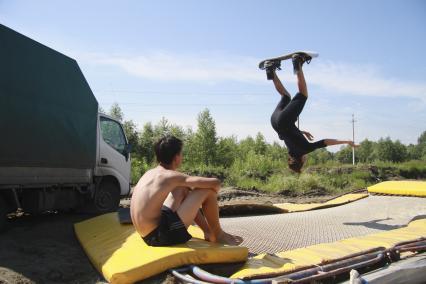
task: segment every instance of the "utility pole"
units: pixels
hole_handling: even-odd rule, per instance
[[[354,131],[355,127],[354,129],[355,122],[356,122],[354,118],[354,114],[352,114],[352,122],[351,120],[352,124],[353,136],[353,140],[352,140],[355,145],[355,129]],[[355,147],[352,147],[352,155],[353,165],[355,165]]]

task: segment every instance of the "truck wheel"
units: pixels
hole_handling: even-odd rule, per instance
[[[120,200],[120,190],[119,186],[115,183],[110,181],[102,181],[96,191],[94,199],[94,203],[95,209],[97,213],[102,213],[113,212],[117,211],[119,206]]]
[[[1,232],[4,228],[6,223],[7,218],[6,213],[7,215],[7,210],[5,201],[3,197],[1,195],[0,197],[0,230]]]

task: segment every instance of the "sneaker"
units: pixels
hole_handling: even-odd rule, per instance
[[[309,64],[312,58],[310,56],[301,54],[294,54],[292,57],[292,61],[294,70],[294,74],[297,74],[301,69],[304,62],[306,62]]]
[[[270,69],[277,70],[275,69],[281,70],[281,61],[275,61],[271,60],[273,61],[265,61],[264,65],[264,69]]]
[[[277,70],[281,70],[281,61],[266,61],[264,64],[264,68],[266,71],[267,76],[267,80],[272,80],[274,76],[274,71]]]

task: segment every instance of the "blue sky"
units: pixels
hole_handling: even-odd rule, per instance
[[[388,136],[406,144],[413,143],[426,128],[426,62],[424,55],[426,48],[426,2],[410,0],[390,1],[218,1],[12,1],[0,0],[0,22],[5,25],[77,60],[101,106],[107,111],[115,101],[122,107],[126,120],[132,119],[140,127],[147,122],[156,123],[163,117],[184,127],[191,126],[195,131],[197,114],[205,108],[209,109],[216,122],[217,131],[220,136],[236,135],[240,139],[261,132],[269,142],[279,140],[269,124],[270,116],[279,98],[271,83],[257,66],[260,60],[298,50],[315,50],[321,55],[304,68],[310,95],[301,117],[301,129],[310,131],[317,139],[326,138],[350,139],[352,135],[351,116],[355,113],[356,125],[356,142],[365,139],[375,140]],[[283,63],[283,70],[278,73],[285,85],[293,95],[297,89],[290,61]]]

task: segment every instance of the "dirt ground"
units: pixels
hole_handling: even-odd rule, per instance
[[[25,283],[106,283],[102,276],[93,267],[81,248],[74,234],[73,224],[80,221],[93,217],[92,215],[51,212],[35,216],[25,214],[21,216],[11,215],[5,231],[0,233],[0,284]],[[305,203],[323,201],[333,198],[333,196],[315,195],[294,197],[290,198],[278,195],[270,195],[254,191],[245,191],[233,189],[223,189],[219,199],[221,207],[221,216],[255,214],[271,214],[275,212],[271,204],[284,202]],[[155,283],[174,282],[172,277],[163,274],[143,282],[145,283]],[[127,207],[129,203],[128,198],[121,201],[123,207]]]

